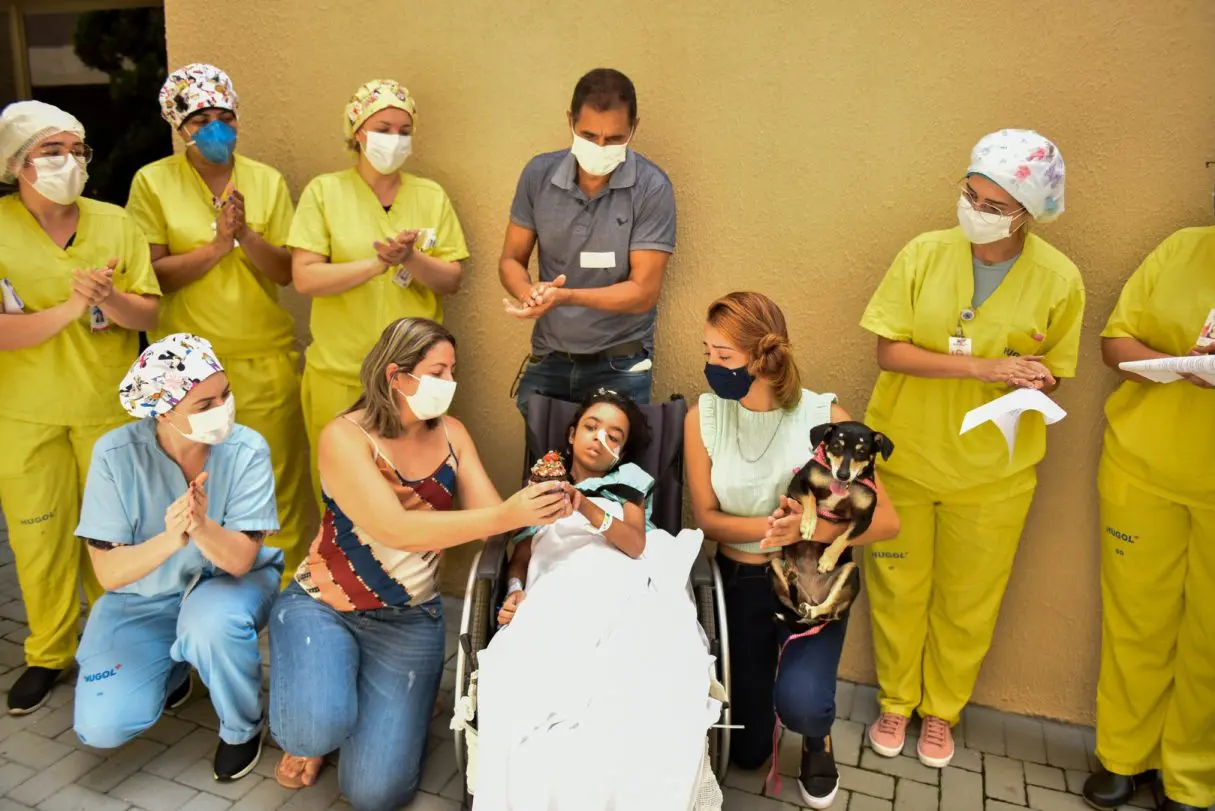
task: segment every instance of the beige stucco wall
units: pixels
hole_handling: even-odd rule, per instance
[[[1067,214],[1039,232],[1073,258],[1084,272],[1090,298],[1078,380],[1065,384],[1058,398],[1071,417],[1050,430],[1050,449],[991,653],[974,700],[1005,709],[1079,721],[1091,720],[1099,648],[1098,530],[1093,478],[1102,429],[1101,404],[1114,379],[1099,361],[1098,333],[1125,278],[1153,245],[1180,225],[1210,222],[1210,179],[1202,163],[1215,155],[1215,6],[1210,0],[1092,1],[1058,0],[821,3],[804,0],[565,3],[518,0],[287,2],[283,0],[166,0],[170,64],[208,60],[229,70],[242,97],[242,150],[282,169],[296,194],[312,175],[347,165],[340,138],[340,112],[353,88],[374,76],[398,77],[415,94],[421,109],[410,169],[441,182],[453,199],[472,250],[465,289],[448,304],[449,322],[461,341],[457,414],[467,422],[500,489],[517,482],[522,424],[506,394],[527,345],[528,327],[503,315],[495,265],[517,175],[530,155],[569,143],[563,117],[574,81],[585,70],[604,64],[625,70],[639,87],[642,123],[635,146],[666,169],[675,183],[679,208],[679,250],[669,269],[657,335],[656,396],[702,391],[700,332],[703,309],[713,297],[737,288],[759,289],[777,298],[790,318],[799,361],[812,388],[838,392],[846,409],[861,415],[876,375],[872,338],[856,325],[868,297],[896,251],[917,232],[953,224],[954,188],[976,139],[1003,126],[1034,127],[1058,142],[1068,162]],[[843,675],[872,681],[869,624],[858,611],[851,626]],[[291,300],[305,334],[306,304]]]

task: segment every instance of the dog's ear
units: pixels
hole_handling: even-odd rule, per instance
[[[874,441],[877,448],[881,454],[883,459],[887,461],[894,451],[894,444],[888,436],[882,433],[878,432],[874,434]]]
[[[824,443],[827,442],[834,433],[837,427],[835,423],[826,423],[815,426],[810,432],[810,440],[812,448],[817,448]]]

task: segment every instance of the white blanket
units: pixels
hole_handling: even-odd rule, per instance
[[[707,730],[720,716],[720,703],[708,697],[713,661],[704,644],[687,584],[690,568],[700,550],[704,534],[686,529],[677,538],[663,531],[648,532],[645,555],[634,561],[616,549],[577,513],[538,533],[534,539],[526,596],[511,624],[479,656],[478,726],[480,738],[474,811],[683,811],[691,807],[701,769]],[[596,504],[619,515],[617,505],[596,498]]]

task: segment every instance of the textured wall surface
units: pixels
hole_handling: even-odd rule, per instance
[[[506,394],[527,347],[528,328],[502,314],[496,262],[518,172],[533,153],[569,145],[564,116],[573,84],[583,71],[606,64],[626,71],[640,88],[641,124],[635,146],[666,169],[677,186],[680,244],[662,298],[656,362],[656,396],[702,391],[700,332],[704,308],[714,296],[742,287],[764,291],[778,300],[790,318],[799,362],[811,388],[838,392],[846,409],[860,416],[875,378],[874,339],[856,326],[867,299],[898,249],[918,232],[954,224],[955,188],[976,139],[1006,125],[1035,128],[1057,141],[1068,163],[1067,214],[1038,232],[1073,258],[1085,274],[1089,300],[1079,378],[1064,385],[1058,398],[1071,417],[1050,430],[1050,447],[997,632],[974,700],[1015,711],[1081,721],[1091,719],[1100,641],[1095,470],[1102,429],[1101,404],[1114,379],[1099,363],[1098,333],[1124,280],[1145,253],[1175,228],[1211,220],[1211,179],[1202,162],[1215,157],[1215,8],[1209,0],[1154,0],[1150,3],[1028,0],[997,5],[950,0],[912,5],[892,0],[836,4],[786,0],[739,3],[619,0],[606,6],[526,0],[299,2],[228,0],[166,0],[170,64],[209,60],[230,71],[242,99],[242,150],[283,170],[296,194],[314,174],[348,165],[340,140],[340,111],[357,84],[381,75],[406,82],[421,106],[411,170],[439,181],[452,197],[472,249],[464,290],[447,305],[449,324],[462,342],[455,412],[467,423],[496,482],[504,491],[516,483],[522,444],[520,420]],[[844,676],[873,678],[867,617],[858,609],[851,624]],[[462,580],[465,564],[453,558],[446,567],[448,583]],[[288,294],[306,341],[306,304]]]

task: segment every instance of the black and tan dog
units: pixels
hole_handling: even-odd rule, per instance
[[[811,446],[815,448],[813,458],[796,473],[786,493],[787,497],[799,502],[803,509],[800,531],[803,540],[785,547],[771,563],[773,587],[782,608],[776,616],[795,630],[839,618],[859,594],[860,582],[856,562],[849,561],[837,569],[838,561],[853,540],[869,528],[877,503],[875,468],[878,453],[887,460],[895,448],[889,438],[857,421],[817,425],[810,433]],[[829,545],[811,541],[819,517],[848,524],[845,532]]]

